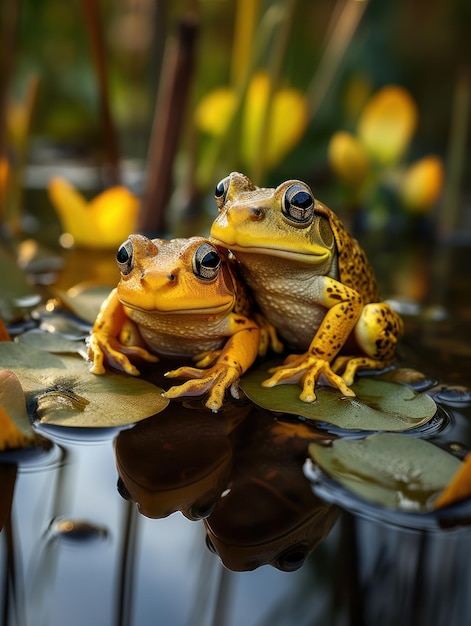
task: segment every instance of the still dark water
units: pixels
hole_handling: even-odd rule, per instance
[[[431,531],[410,530],[404,521],[370,514],[368,510],[351,512],[348,500],[340,509],[318,499],[303,472],[306,449],[304,426],[278,420],[257,408],[242,416],[223,415],[217,427],[212,414],[195,426],[195,410],[174,403],[161,414],[126,430],[71,430],[49,427],[40,430],[52,443],[51,449],[24,456],[3,456],[0,460],[0,513],[4,526],[0,534],[0,612],[3,626],[162,625],[235,626],[396,626],[455,626],[471,623],[471,513],[466,507],[459,509],[459,526]],[[445,273],[451,280],[443,282],[441,274],[426,287],[432,304],[423,314],[409,316],[402,356],[404,363],[451,385],[470,385],[471,342],[468,257],[469,249],[459,248],[454,252]],[[450,394],[442,406],[447,416],[427,438],[462,453],[471,448],[471,410],[468,402],[454,407]],[[231,486],[222,506],[209,516],[209,526],[194,518],[211,513],[214,497],[230,476]],[[208,528],[213,545],[228,567],[207,547]],[[422,276],[424,260],[414,271]]]

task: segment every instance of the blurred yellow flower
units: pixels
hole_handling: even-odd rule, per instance
[[[442,162],[437,156],[431,155],[418,160],[408,167],[401,182],[399,190],[400,197],[405,207],[412,212],[421,213],[427,212],[434,204],[438,199],[442,191],[444,180],[444,170]]]
[[[271,167],[280,162],[284,157],[300,140],[307,126],[308,120],[308,103],[302,92],[292,88],[281,88],[273,93],[266,143],[264,147],[264,159],[267,166]],[[271,94],[270,79],[266,73],[261,72],[253,76],[248,86],[245,101],[243,105],[240,144],[240,153],[244,165],[250,167],[256,162],[260,148],[261,136]],[[221,137],[227,132],[237,103],[237,96],[235,90],[230,88],[217,88],[206,95],[200,102],[195,113],[196,124],[199,129],[215,137]]]
[[[415,103],[408,91],[399,86],[391,85],[383,88],[375,93],[368,101],[363,110],[358,123],[357,131],[360,139],[372,158],[382,165],[394,164],[402,157],[410,142],[416,128],[418,115]]]
[[[123,186],[117,186],[104,191],[88,202],[76,188],[63,178],[55,177],[50,182],[48,186],[49,197],[58,215],[64,232],[71,235],[76,246],[95,248],[114,248],[127,238],[130,233],[135,232],[139,207],[139,199]]]
[[[361,142],[352,134],[345,131],[338,131],[332,137],[329,143],[328,150],[328,159],[337,177],[351,187],[360,186],[367,176],[369,169],[369,161],[368,156]]]
[[[195,115],[195,121],[198,128],[212,136],[222,136],[227,130],[236,106],[236,96],[233,89],[226,87],[221,87],[213,90],[204,97],[196,108]]]

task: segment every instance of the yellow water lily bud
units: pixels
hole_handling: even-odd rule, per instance
[[[292,88],[280,88],[273,96],[270,119],[268,123],[267,144],[263,146],[264,154],[264,161],[269,168],[281,161],[286,154],[299,142],[307,126],[308,120],[308,107],[306,97],[299,91]],[[270,80],[267,74],[259,73],[254,76],[249,85],[243,114],[241,154],[246,165],[251,166],[256,162],[260,148],[260,139],[268,104],[268,99],[270,95]]]
[[[433,206],[440,196],[443,187],[444,179],[444,170],[442,162],[437,156],[430,155],[417,161],[408,167],[401,182],[400,189],[400,196],[402,201],[406,208],[412,212],[421,213],[425,213]]]
[[[371,156],[381,164],[386,165],[395,163],[401,158],[408,146],[416,128],[418,115],[416,105],[408,91],[401,87],[392,85],[385,87],[374,94],[368,101],[360,117],[358,125],[358,135]]]
[[[229,88],[217,88],[208,93],[200,102],[195,111],[195,122],[197,127],[202,131],[214,136],[222,136],[226,131],[235,109],[236,103],[236,96],[234,90]]]
[[[361,185],[368,173],[369,169],[369,160],[365,149],[361,143],[356,137],[349,133],[344,131],[339,131],[334,134],[329,142],[328,151],[328,159],[331,166],[338,178],[350,186],[354,187]]]
[[[136,230],[139,202],[138,198],[122,186],[113,187],[101,193],[88,203],[85,198],[76,188],[63,178],[55,177],[50,182],[48,186],[49,197],[58,215],[64,232],[70,234],[73,238],[75,245],[96,248],[115,248],[132,233]]]

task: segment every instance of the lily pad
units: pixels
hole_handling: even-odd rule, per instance
[[[30,311],[40,302],[41,298],[39,294],[31,287],[24,273],[18,266],[16,260],[12,258],[4,251],[0,250],[0,265],[2,276],[2,283],[0,293],[0,316],[4,321],[9,322],[21,317],[26,313]]]
[[[315,443],[309,444],[309,453],[314,462],[329,476],[351,492],[369,501],[389,508],[412,512],[433,510],[435,498],[448,484],[461,465],[460,461],[451,454],[425,440],[397,433],[377,433],[362,439],[336,439],[328,446]]]
[[[144,380],[113,372],[98,376],[89,372],[88,365],[83,359],[73,356],[58,356],[17,343],[6,342],[0,344],[0,361],[3,367],[14,372],[20,381],[26,396],[27,406],[34,408],[34,417],[42,423],[73,427],[116,427],[134,423],[162,411],[167,406],[169,401],[162,397],[162,389]]]
[[[84,340],[73,340],[63,336],[58,333],[53,333],[40,329],[33,329],[23,333],[17,337],[17,341],[21,344],[27,345],[48,352],[59,354],[79,354],[83,356],[87,353]]]
[[[240,387],[253,402],[269,410],[300,416],[339,427],[346,430],[387,431],[404,431],[424,425],[435,415],[437,408],[434,401],[427,395],[419,393],[404,385],[379,380],[372,377],[361,377],[350,387],[356,392],[356,397],[345,397],[336,389],[326,386],[316,386],[317,400],[311,404],[299,400],[300,386],[292,384],[281,385],[270,388],[262,387],[261,383],[267,378],[267,364],[252,370],[241,379]]]
[[[82,319],[93,325],[102,304],[109,294],[112,289],[110,286],[88,282],[83,282],[72,287],[65,291],[54,288],[53,292],[69,310]]]

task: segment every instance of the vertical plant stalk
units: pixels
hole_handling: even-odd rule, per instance
[[[195,18],[188,16],[179,22],[176,35],[170,37],[166,45],[163,62],[163,73],[160,81],[148,153],[146,179],[138,225],[139,231],[157,235],[165,231],[165,212],[171,192],[173,167],[178,145],[195,64],[195,47],[198,25]]]
[[[297,0],[285,0],[282,17],[280,21],[280,29],[276,36],[276,44],[270,58],[269,73],[269,92],[267,98],[267,104],[258,142],[257,158],[252,176],[258,185],[262,184],[262,181],[266,166],[265,157],[266,152],[265,147],[268,141],[271,123],[273,107],[273,100],[279,85],[282,70],[291,31],[293,23]]]
[[[439,213],[437,217],[438,232],[441,239],[446,240],[450,238],[457,225],[460,203],[460,191],[466,160],[466,145],[469,128],[469,118],[471,106],[471,75],[468,69],[458,78],[455,89],[451,118],[451,124],[446,169],[445,187]]]
[[[352,40],[368,4],[368,0],[338,0],[332,14],[331,22],[328,28],[329,35],[319,64],[315,74],[307,90],[310,118],[314,119],[334,79],[343,58]]]
[[[7,153],[7,108],[9,88],[13,69],[13,63],[15,56],[19,8],[19,0],[10,0],[7,2],[2,2],[0,6],[0,158],[5,157]]]
[[[119,145],[116,127],[112,116],[109,93],[106,60],[103,31],[98,4],[98,0],[82,0],[82,5],[91,46],[98,87],[100,121],[106,158],[107,176],[111,185],[120,185],[121,177],[119,162]]]

